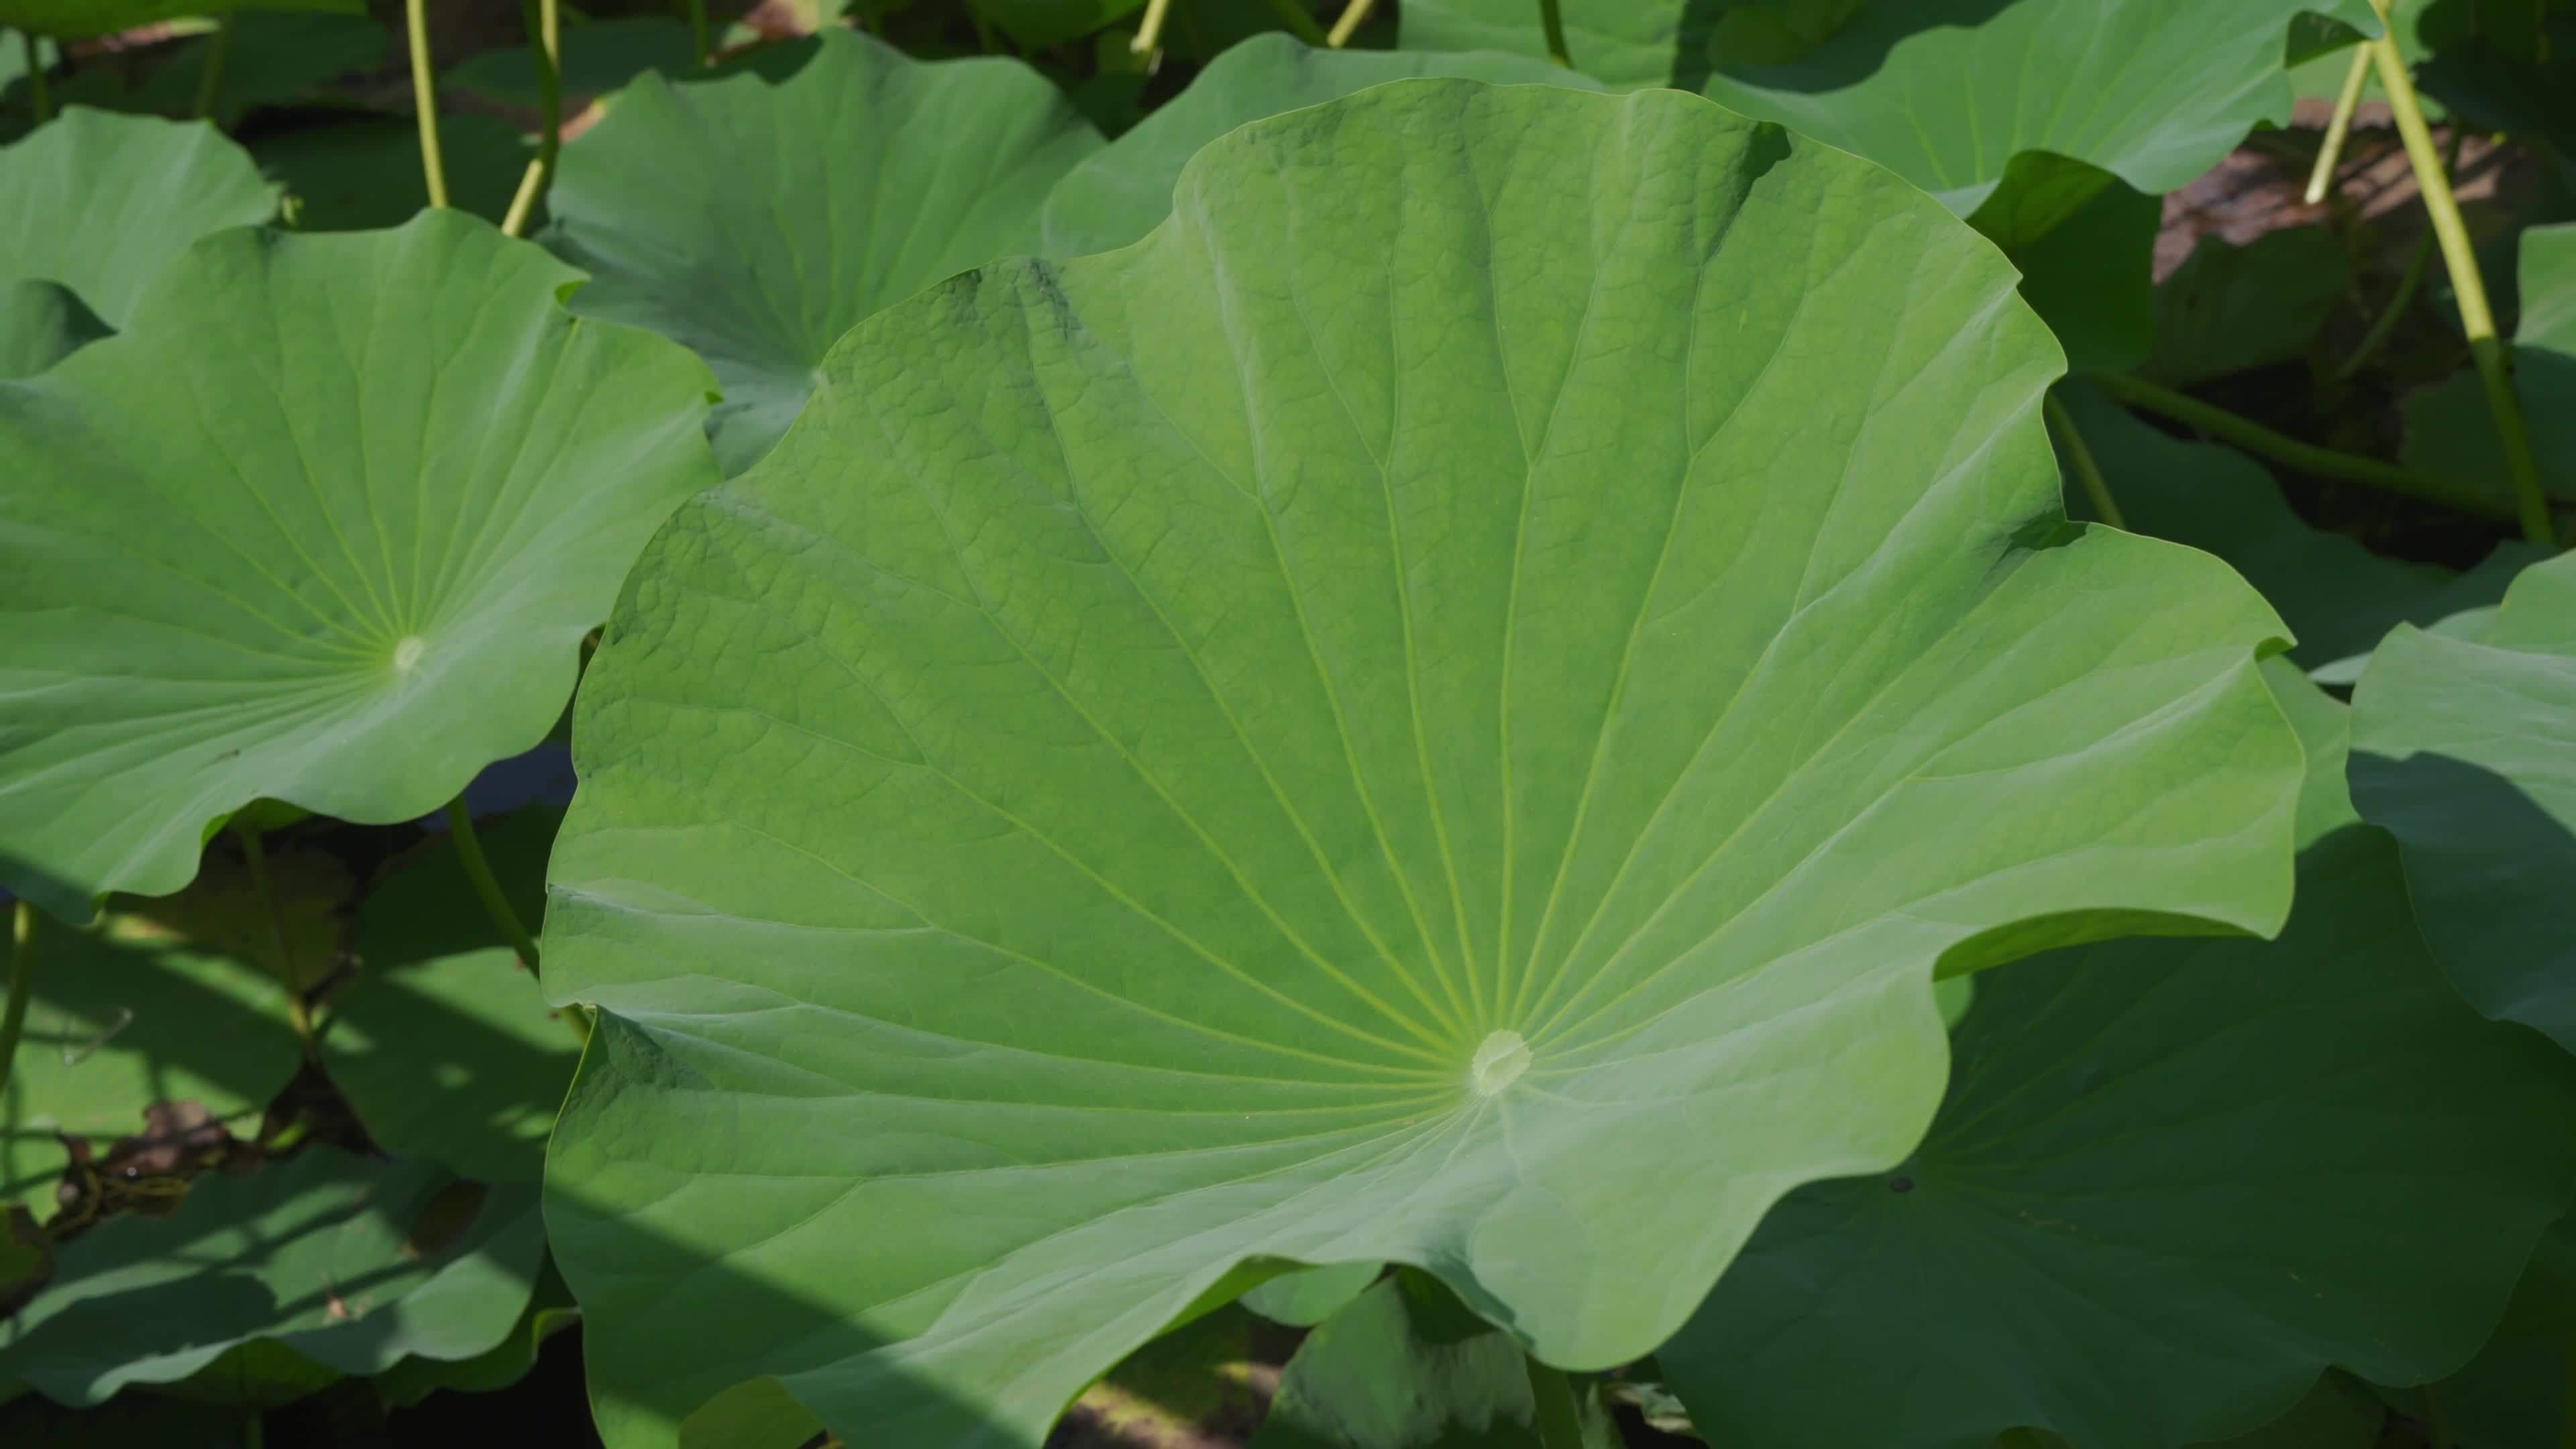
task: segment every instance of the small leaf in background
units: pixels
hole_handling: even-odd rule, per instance
[[[1249,1310],[1273,1322],[1305,1328],[1320,1323],[1365,1291],[1384,1272],[1383,1264],[1357,1263],[1324,1266],[1299,1270],[1268,1281],[1251,1290],[1240,1300]]]
[[[696,68],[692,35],[684,21],[659,17],[613,17],[566,25],[561,32],[562,90],[567,99],[601,95],[618,90],[646,71],[681,78]],[[447,70],[440,78],[441,86],[507,104],[533,108],[542,104],[543,90],[533,50],[526,46],[503,46],[483,51]]]
[[[382,66],[392,47],[391,33],[373,19],[358,14],[276,13],[250,10],[232,18],[215,89],[203,114],[229,129],[251,108],[300,101],[336,78]],[[126,99],[125,106],[175,116],[199,115],[205,68],[217,42],[210,36],[188,42]]]
[[[53,1282],[0,1329],[0,1380],[19,1380],[65,1405],[95,1404],[129,1383],[168,1384],[190,1377],[239,1344],[266,1341],[340,1374],[375,1374],[412,1355],[458,1361],[488,1352],[510,1331],[530,1301],[545,1243],[532,1188],[495,1189],[466,1231],[439,1255],[417,1258],[403,1251],[417,1213],[452,1180],[428,1163],[375,1164],[318,1144],[293,1158],[242,1177],[210,1176],[167,1218],[124,1217],[104,1224],[57,1250]]]
[[[251,143],[251,152],[264,172],[283,187],[294,208],[294,227],[309,233],[397,227],[427,207],[416,126],[411,120],[376,117],[305,127],[260,138]],[[469,111],[441,117],[441,144],[452,206],[497,224],[505,215],[519,177],[531,153],[527,137],[505,120]]]
[[[439,807],[484,766],[542,740],[572,691],[583,637],[604,615],[635,552],[669,509],[715,472],[699,434],[708,379],[699,363],[657,337],[573,320],[554,300],[575,275],[541,251],[469,218],[434,212],[392,232],[306,237],[240,230],[209,238],[163,272],[123,333],[85,347],[40,377],[0,386],[0,620],[12,647],[0,681],[17,717],[0,747],[0,879],[65,919],[84,920],[101,891],[171,892],[193,877],[208,824],[262,795],[359,823],[398,823]]]
[[[1903,1157],[1937,1106],[1946,1043],[1931,978],[2114,932],[2273,931],[2285,912],[2300,751],[2253,662],[2280,623],[2217,561],[2168,543],[2065,526],[2037,407],[2059,357],[1993,246],[1895,175],[1685,95],[1408,79],[1232,130],[1189,163],[1170,221],[1135,248],[970,272],[861,324],[835,348],[808,413],[757,470],[688,504],[639,564],[579,706],[582,784],[550,864],[546,989],[602,1013],[547,1162],[549,1212],[613,1436],[661,1437],[707,1397],[767,1373],[844,1434],[956,1446],[1032,1439],[1081,1388],[1252,1259],[1423,1264],[1552,1363],[1620,1363],[1661,1342],[1782,1190]],[[722,1255],[750,1284],[698,1276],[667,1241]],[[762,1284],[795,1284],[805,1312],[781,1312]]]
[[[354,14],[364,11],[364,0],[9,0],[0,11],[0,24],[48,36],[79,38],[103,36],[153,22],[186,17],[207,17],[246,10],[321,11]]]
[[[1286,1367],[1268,1418],[1246,1449],[1540,1449],[1536,1404],[1519,1342],[1466,1310],[1438,1281],[1408,1268],[1381,1280],[1314,1330]],[[1584,1449],[1619,1449],[1620,1435],[1596,1396],[1582,1389]]]
[[[580,1314],[560,1276],[548,1262],[542,1270],[528,1304],[509,1332],[492,1349],[471,1358],[445,1360],[413,1356],[374,1376],[373,1383],[388,1404],[399,1407],[414,1404],[435,1392],[490,1393],[517,1383],[533,1369],[545,1340],[579,1322]]]
[[[2390,841],[2332,809],[2305,815],[2297,908],[2279,940],[2127,941],[2030,961],[1990,974],[1958,1036],[1949,1099],[1913,1158],[1890,1173],[1811,1187],[1783,1201],[1692,1322],[1655,1358],[1712,1443],[1979,1446],[2007,1427],[2043,1426],[2088,1449],[2154,1449],[2248,1432],[2290,1408],[2329,1365],[2400,1383],[2439,1375],[2470,1356],[2497,1320],[2535,1242],[2561,1211],[2576,1152],[2576,1066],[2536,1037],[2463,1010],[2421,945]],[[2276,670],[2275,688],[2306,697],[2294,717],[2320,740],[2311,767],[2332,773],[2343,719],[2294,671]]]
[[[2513,344],[2513,376],[2546,492],[2557,498],[2576,499],[2576,222],[2524,230],[2520,245],[2520,317]],[[2509,474],[2480,377],[2466,369],[2405,399],[2406,439],[2402,457],[2409,467],[2498,498],[2509,497]]]
[[[2484,1014],[2533,1026],[2576,1051],[2576,932],[2568,928],[2569,883],[2576,880],[2576,555],[2563,555],[2521,573],[2480,639],[2442,637],[2403,626],[2378,647],[2356,688],[2352,789],[2362,816],[2394,833],[2404,853],[2407,882],[2426,937],[2458,990]]]
[[[2325,227],[2297,227],[2265,233],[2247,246],[2236,248],[2217,236],[2203,236],[2180,268],[2155,289],[2154,350],[2140,374],[2177,389],[2221,376],[2305,356],[2350,285],[2351,268],[2342,242]]]
[[[544,1144],[579,1055],[578,1042],[488,919],[447,837],[437,835],[416,848],[366,900],[358,922],[356,976],[333,998],[333,1022],[320,1047],[322,1065],[379,1146],[398,1154],[422,1156],[484,1182],[535,1182],[541,1174]],[[478,832],[491,869],[523,922],[542,916],[544,864],[561,812],[535,805]]]
[[[1101,144],[1098,134],[1044,77],[1013,59],[918,62],[867,36],[831,29],[761,63],[804,62],[782,81],[754,71],[674,84],[648,73],[615,97],[602,120],[564,150],[546,243],[592,277],[571,299],[574,310],[660,332],[698,351],[725,389],[709,429],[727,473],[737,473],[769,451],[805,403],[827,348],[854,323],[940,278],[975,264],[1037,248],[1037,210],[1055,179]]]
[[[216,230],[265,222],[277,213],[277,196],[242,149],[204,122],[181,123],[72,107],[31,135],[0,151],[0,281],[47,280],[64,286],[110,327],[125,328],[154,278],[198,238]]]

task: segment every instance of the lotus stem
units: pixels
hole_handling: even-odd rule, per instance
[[[701,67],[708,63],[711,55],[708,18],[704,0],[682,0],[682,8],[691,30],[694,64]]]
[[[2421,235],[2395,291],[2351,354],[2332,374],[2330,380],[2340,382],[2355,376],[2386,342],[2411,306],[2420,288],[2435,242],[2429,229]]]
[[[2384,36],[2368,43],[2450,274],[2461,318],[2502,444],[2520,525],[2528,540],[2553,549],[2558,543],[2514,383],[2510,347],[2499,338],[2473,246],[2399,47],[2388,0],[2371,0],[2383,24]]]
[[[2312,206],[2322,203],[2331,187],[2358,106],[2373,66],[2373,51],[2366,45],[2357,47],[2327,127],[2316,162],[2304,195],[2305,202]]]
[[[1559,0],[1538,0],[1542,28],[1549,57],[1559,66],[1569,69],[1574,68],[1564,33]]]
[[[405,0],[407,36],[424,177],[429,206],[444,209],[449,203],[439,139],[437,101],[425,15],[425,0]]]
[[[2376,487],[2481,516],[2510,521],[2515,516],[2512,506],[2503,500],[2462,492],[2447,484],[2389,463],[2304,443],[2214,405],[2125,373],[2092,374],[2088,380],[2133,406],[2197,428],[2258,455],[2312,474]]]
[[[1348,4],[1327,35],[1327,45],[1332,48],[1344,48],[1355,31],[1368,19],[1376,0],[1349,0]]]
[[[311,1009],[300,984],[283,907],[273,888],[258,830],[237,820],[234,825],[253,882],[253,887],[268,918],[279,977],[286,992],[290,1021],[300,1042],[310,1051],[316,1040]]]
[[[1297,0],[1267,0],[1268,5],[1279,17],[1288,30],[1303,42],[1311,46],[1322,47],[1330,44],[1326,31]]]
[[[2125,520],[2096,461],[2073,418],[2052,390],[2043,397],[2043,413],[2048,425],[2057,436],[2100,521],[2113,528],[2127,530]]]
[[[491,871],[475,831],[461,792],[445,808],[459,860],[486,912],[532,975],[540,974],[539,948],[518,918]]]
[[[1585,1449],[1579,1409],[1572,1384],[1564,1372],[1525,1355],[1526,1372],[1536,1406],[1539,1435],[1543,1449]]]
[[[49,79],[39,53],[40,48],[38,38],[32,30],[21,30],[20,36],[34,124],[41,125],[51,120],[53,112],[49,92]]]
[[[196,119],[210,119],[234,33],[234,14],[229,11],[217,19],[216,28],[207,45],[203,71],[200,78],[193,114]]]
[[[1167,22],[1171,0],[1147,0],[1147,4],[1137,32],[1130,45],[1131,53],[1149,55],[1158,49],[1162,30]]]
[[[5,1010],[0,1016],[0,1094],[5,1092],[32,992],[34,909],[24,898],[14,901],[10,974]]]
[[[561,140],[561,44],[558,0],[537,0],[538,24],[532,47],[538,64],[541,92],[542,127],[537,154],[529,163],[500,228],[506,236],[523,237],[531,217],[548,190],[559,156]]]

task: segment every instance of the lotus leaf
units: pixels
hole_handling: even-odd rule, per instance
[[[0,289],[0,380],[39,374],[85,344],[113,332],[76,294],[56,282],[26,278]]]
[[[2545,488],[2553,497],[2576,500],[2576,222],[2524,230],[2520,243],[2520,316],[2512,349],[2516,386]],[[2510,497],[2507,468],[2482,383],[2474,371],[2464,371],[2407,399],[2405,461],[2412,467],[2497,498]]]
[[[2205,554],[2063,522],[2037,404],[2060,359],[1993,248],[1893,174],[1686,96],[1410,80],[1237,129],[1191,161],[1169,221],[1136,248],[971,272],[860,325],[827,358],[817,400],[761,469],[685,508],[639,564],[575,718],[581,787],[550,866],[547,989],[602,1012],[549,1156],[549,1219],[615,1444],[666,1443],[689,1408],[769,1374],[834,1427],[900,1442],[1033,1445],[1073,1392],[1164,1325],[1293,1262],[1423,1266],[1550,1363],[1597,1369],[1649,1352],[1686,1315],[1774,1198],[1801,1182],[1900,1160],[1937,1106],[1946,1049],[1931,978],[2125,930],[2270,932],[2284,916],[2299,752],[2253,663],[2281,628],[2252,592]]]
[[[212,127],[68,106],[58,118],[0,152],[0,281],[49,280],[65,286],[111,328],[126,327],[150,284],[190,244],[210,231],[265,222],[276,213],[276,197],[246,153]]]
[[[630,560],[665,513],[715,474],[699,434],[707,379],[697,362],[659,338],[566,315],[552,301],[578,274],[471,219],[432,212],[393,232],[290,237],[244,229],[207,238],[161,274],[123,334],[85,347],[41,377],[0,385],[0,627],[12,644],[0,674],[0,880],[59,915],[85,920],[101,891],[169,892],[189,881],[209,826],[261,795],[355,822],[396,823],[437,808],[488,762],[525,750],[548,733],[573,686],[582,635],[604,616]]]
[[[364,0],[0,0],[0,25],[49,36],[76,38],[102,36],[151,23],[185,17],[215,16],[242,10],[298,10],[361,13]]]
[[[572,301],[576,311],[660,331],[700,352],[727,393],[709,427],[727,472],[738,472],[770,450],[811,393],[823,353],[854,323],[938,279],[993,258],[1037,249],[1037,213],[1049,187],[1102,141],[1049,81],[1015,60],[916,61],[866,35],[830,30],[802,44],[812,53],[782,81],[761,70],[675,84],[648,73],[611,100],[603,120],[566,148],[550,202],[556,219],[547,243],[595,278]]]

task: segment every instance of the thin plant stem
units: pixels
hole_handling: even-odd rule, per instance
[[[200,78],[193,114],[197,119],[208,119],[211,115],[234,34],[234,15],[228,12],[217,19],[217,27],[207,44],[203,71]]]
[[[2130,405],[2200,429],[2256,454],[2309,473],[2379,488],[2481,516],[2510,521],[2514,516],[2512,505],[2504,500],[2463,492],[2445,483],[2389,463],[2304,443],[2235,413],[2126,373],[2091,374],[2087,379]]]
[[[528,934],[491,872],[461,793],[447,804],[446,812],[459,860],[488,915],[532,975],[539,974],[540,960],[537,942]]]
[[[1569,69],[1573,68],[1561,17],[1559,0],[1538,0],[1542,28],[1549,57],[1558,65]]]
[[[2338,382],[2350,379],[2364,367],[2393,334],[2420,290],[2435,243],[2434,235],[2429,229],[2421,234],[2406,269],[2389,301],[2348,357],[2331,375],[2330,380]]]
[[[694,64],[703,67],[710,60],[709,27],[705,0],[682,0],[682,7],[691,31]]]
[[[1349,0],[1348,4],[1327,35],[1327,46],[1334,48],[1343,48],[1360,26],[1366,22],[1375,5],[1375,0]]]
[[[537,205],[547,193],[559,156],[561,140],[561,44],[558,0],[537,0],[538,24],[533,46],[540,77],[542,127],[537,154],[530,162],[501,225],[503,234],[514,237],[523,236]]]
[[[2043,413],[2048,425],[2055,432],[2072,468],[2091,502],[2099,520],[2112,528],[2126,530],[2125,520],[2096,461],[2072,417],[2052,390],[2043,397]]]
[[[2357,47],[2327,127],[2318,156],[2304,195],[2305,203],[2312,206],[2322,203],[2332,186],[2358,105],[2363,94],[2374,63],[2372,49],[2365,45]]]
[[[257,829],[236,821],[235,832],[241,844],[255,891],[268,918],[279,976],[286,993],[291,1024],[300,1040],[309,1051],[315,1041],[313,1015],[299,980],[283,906],[275,892],[265,863],[264,846]]]
[[[1000,46],[994,27],[978,6],[970,5],[966,6],[968,15],[975,31],[980,52],[989,55],[998,53]]]
[[[31,109],[34,122],[40,126],[49,121],[53,114],[49,91],[49,80],[45,66],[41,63],[39,39],[32,30],[22,30],[20,34]]]
[[[425,186],[430,207],[445,208],[449,203],[440,145],[436,92],[425,15],[425,0],[405,0],[407,35]]]
[[[1525,1368],[1536,1406],[1540,1439],[1543,1449],[1584,1449],[1580,1414],[1572,1384],[1564,1372],[1525,1355]]]
[[[1267,0],[1268,5],[1279,17],[1288,30],[1299,39],[1310,46],[1323,47],[1329,43],[1326,31],[1297,0]]]
[[[2528,540],[2553,548],[2557,540],[2514,383],[2509,346],[2499,338],[2473,246],[2401,52],[2387,0],[2371,0],[2386,33],[2368,43],[2449,271],[2462,322],[2492,412],[2512,483],[2517,518]]]
[[[5,1091],[31,997],[34,960],[34,909],[23,897],[13,902],[12,950],[5,1012],[0,1012],[0,1093]]]
[[[1159,46],[1161,33],[1167,21],[1172,0],[1148,0],[1137,33],[1131,42],[1131,52],[1137,54],[1152,54]]]

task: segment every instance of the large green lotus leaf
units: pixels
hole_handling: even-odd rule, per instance
[[[47,279],[66,286],[111,327],[127,327],[149,284],[190,244],[210,231],[265,222],[276,213],[276,196],[244,152],[211,126],[70,107],[53,121],[0,152],[0,281]]]
[[[0,379],[24,377],[40,373],[89,342],[113,332],[77,295],[57,282],[27,278],[0,288]]]
[[[610,100],[605,119],[565,149],[550,200],[556,219],[547,243],[595,278],[574,297],[575,310],[652,329],[696,349],[714,369],[726,393],[709,426],[726,471],[736,473],[768,452],[806,401],[827,348],[856,322],[938,279],[993,258],[1036,250],[1038,210],[1053,183],[1102,141],[1048,80],[1013,59],[918,62],[868,36],[834,29],[804,43],[820,49],[783,81],[754,71],[676,85],[650,73]]]
[[[2576,499],[2576,223],[2530,228],[2522,232],[2519,263],[2520,316],[2512,349],[2516,386],[2545,488],[2553,497]],[[2440,384],[2411,395],[2405,401],[2406,437],[2402,456],[2410,467],[2498,497],[2509,496],[2509,473],[2481,381],[2474,370],[2465,370]]]
[[[373,1163],[324,1145],[248,1175],[202,1177],[168,1218],[123,1216],[96,1227],[57,1251],[54,1281],[0,1328],[0,1373],[67,1405],[98,1404],[129,1383],[162,1384],[184,1379],[238,1346],[265,1341],[339,1373],[375,1374],[412,1355],[460,1361],[498,1345],[528,1304],[544,1252],[544,1231],[533,1188],[474,1188],[423,1162]]]
[[[2139,372],[2175,388],[2305,355],[2349,287],[2350,267],[2345,245],[2326,227],[2297,227],[2265,234],[2247,246],[2236,247],[2215,236],[2204,236],[2178,270],[2155,290],[2155,341],[2152,355]]]
[[[1540,59],[1501,53],[1382,52],[1313,48],[1289,35],[1275,33],[1254,38],[1225,52],[1201,72],[1186,90],[1104,148],[1085,158],[1056,183],[1042,214],[1043,254],[1060,258],[1108,250],[1140,240],[1171,212],[1174,185],[1190,157],[1211,141],[1247,122],[1336,99],[1387,81],[1426,76],[1456,77],[1495,83],[1546,83],[1598,90],[1599,84]]]
[[[2090,1449],[2153,1449],[2247,1432],[2289,1409],[2329,1365],[2404,1384],[2438,1377],[2469,1358],[2497,1320],[2537,1239],[2561,1212],[2575,1158],[2576,1067],[2534,1035],[2476,1017],[2452,995],[2414,930],[2393,844],[2336,803],[2343,712],[2285,670],[2278,687],[2308,695],[2291,713],[2318,743],[2295,913],[2278,941],[2127,941],[2029,961],[1987,977],[1957,1036],[1949,1098],[1919,1149],[1892,1173],[1809,1187],[1780,1204],[1695,1318],[1655,1357],[1711,1442],[1979,1446],[2006,1427],[2040,1426]]]
[[[2399,627],[2379,647],[2357,685],[2352,787],[2365,817],[2395,834],[2404,852],[2407,881],[2426,937],[2463,996],[2489,1016],[2527,1023],[2576,1050],[2576,933],[2567,928],[2568,883],[2576,878],[2576,554],[2526,569],[2514,582],[2481,641]]]
[[[548,1212],[617,1443],[667,1442],[669,1422],[731,1383],[772,1373],[837,1429],[908,1443],[1034,1443],[1071,1393],[1208,1293],[1234,1295],[1270,1261],[1420,1265],[1553,1363],[1599,1369],[1654,1348],[1788,1187],[1900,1159],[1937,1105],[1945,1047],[1930,978],[2125,929],[2271,931],[2284,914],[2299,754],[2252,662],[2279,622],[2215,559],[2063,521],[2037,404],[2060,359],[1993,248],[1891,173],[1691,98],[1417,79],[1237,129],[1192,160],[1169,221],[1139,246],[1061,264],[1013,262],[961,277],[855,328],[777,456],[679,514],[642,561],[578,706],[579,793],[550,867],[548,990],[603,1010],[551,1151]],[[811,1324],[759,1301],[771,1289],[808,1301]]]
[[[320,1048],[322,1064],[378,1145],[399,1154],[425,1156],[477,1181],[536,1181],[541,1174],[544,1145],[578,1056],[578,1043],[509,946],[500,941],[449,840],[433,839],[370,895],[361,912],[356,942],[361,974],[334,998],[334,1021]],[[545,863],[560,814],[540,805],[479,833],[492,871],[523,921],[534,921],[542,907]]]
[[[73,38],[101,36],[158,21],[189,17],[214,16],[242,10],[296,10],[359,13],[364,10],[363,0],[0,0],[0,26],[46,35]]]
[[[2147,424],[2089,385],[2068,383],[2058,392],[2130,528],[2214,553],[2262,591],[2300,641],[2291,657],[2349,684],[2363,658],[2400,622],[2424,625],[2499,601],[2518,571],[2546,553],[2518,541],[2500,545],[2478,566],[2464,573],[2384,558],[2344,534],[2312,527],[2292,509],[2263,465],[2224,445],[2180,439]],[[2070,505],[2087,506],[2079,490],[2069,488]]]
[[[1287,1365],[1267,1419],[1246,1449],[1541,1449],[1536,1404],[1520,1345],[1507,1334],[1471,1313],[1434,1280],[1409,1270],[1382,1280],[1315,1329]],[[1585,1449],[1620,1449],[1620,1433],[1595,1398],[1587,1394],[1581,1404]]]
[[[122,335],[89,345],[38,378],[0,386],[0,626],[11,646],[0,672],[0,879],[61,916],[84,919],[100,891],[171,892],[190,879],[209,824],[262,795],[360,823],[399,823],[436,809],[486,764],[533,746],[556,720],[575,679],[582,636],[605,615],[628,565],[663,515],[715,473],[699,435],[707,377],[695,360],[656,337],[567,316],[554,299],[578,277],[542,251],[463,217],[431,212],[395,232],[297,237],[243,229],[208,238],[164,272]]]
[[[244,1136],[256,1130],[259,1113],[295,1074],[302,1055],[287,1018],[282,987],[269,957],[250,957],[174,931],[161,922],[119,911],[87,929],[40,924],[32,943],[36,965],[22,1041],[14,1057],[5,1103],[5,1136],[0,1136],[0,1205],[16,1203],[45,1218],[55,1211],[54,1188],[66,1162],[57,1131],[99,1145],[145,1130],[144,1110],[162,1102],[194,1101]]]

